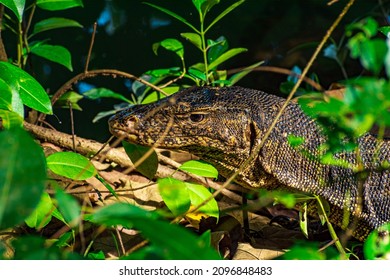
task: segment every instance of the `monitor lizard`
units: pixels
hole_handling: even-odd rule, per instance
[[[366,170],[370,171],[365,181],[361,185],[352,168],[331,165],[322,163],[318,156],[321,152],[317,148],[327,140],[316,121],[305,114],[297,103],[291,102],[283,113],[259,152],[247,166],[235,178],[236,182],[246,188],[286,189],[291,191],[315,194],[327,200],[331,204],[330,221],[342,227],[345,210],[357,218],[358,224],[352,235],[363,241],[371,231],[390,220],[390,170],[379,167],[381,163],[390,161],[390,144],[388,140],[377,140],[375,136],[366,133],[357,140],[361,159]],[[240,169],[241,165],[248,159],[279,111],[285,99],[261,91],[238,87],[195,87],[183,90],[157,102],[145,105],[137,105],[122,111],[110,118],[109,125],[111,133],[130,142],[148,146],[187,151],[214,165],[223,176],[227,178]],[[357,163],[357,154],[353,152],[342,152],[335,155],[336,158],[343,159],[352,165]],[[291,146],[288,141],[289,135],[303,137],[304,141],[298,148]]]

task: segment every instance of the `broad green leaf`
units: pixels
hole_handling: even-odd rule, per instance
[[[212,40],[208,40],[207,45],[208,50],[207,53],[208,62],[211,63],[213,62],[224,53],[228,50],[229,46],[229,45],[225,37],[223,36],[221,36],[214,41]]]
[[[44,153],[42,149],[31,137],[27,132],[20,128],[16,128],[9,130],[0,131],[0,229],[12,227],[19,224],[32,213],[38,204],[45,188],[46,176],[46,169]]]
[[[169,68],[157,69],[150,70],[144,73],[144,74],[149,75],[160,78],[161,77],[165,77],[175,75],[180,75],[182,71],[181,70],[179,67],[173,67]],[[165,88],[164,89],[165,91]]]
[[[264,62],[265,61],[261,61],[246,67],[239,72],[233,75],[229,78],[229,80],[231,83],[231,85],[233,85],[235,84],[243,78],[250,73],[256,68],[263,64]]]
[[[123,141],[122,140],[122,144],[126,152],[133,164],[137,164],[136,169],[139,172],[143,175],[150,179],[153,179],[157,171],[158,165],[158,158],[156,152],[154,151],[144,160],[138,164],[136,163],[151,149],[150,147],[146,147]]]
[[[380,259],[389,260],[390,256],[390,244],[388,234],[390,231],[390,223],[386,223],[378,229],[370,233],[365,242],[363,248],[364,255],[365,259],[370,260]],[[387,234],[382,235],[378,232],[387,232]]]
[[[82,0],[37,0],[37,5],[39,8],[52,11],[63,10],[75,7],[83,7],[83,3]]]
[[[188,190],[191,202],[191,205],[196,206],[200,205],[201,204],[207,199],[209,199],[212,195],[207,188],[201,185],[186,182],[185,184]],[[219,218],[219,210],[218,205],[215,199],[213,198],[204,205],[200,207],[199,211],[213,217]]]
[[[200,33],[194,26],[190,24],[187,20],[173,12],[169,10],[164,8],[147,2],[143,2],[143,3],[161,11],[167,14],[183,23],[192,29],[197,33]]]
[[[51,61],[55,62],[64,66],[71,71],[73,71],[71,59],[71,55],[70,53],[65,47],[56,45],[41,44],[37,44],[30,48],[31,53],[32,53],[39,56]]]
[[[4,128],[9,129],[15,127],[22,127],[23,123],[23,118],[18,114],[14,112],[6,110],[0,109],[0,117],[2,120],[2,124]]]
[[[143,99],[142,104],[146,104],[154,102],[159,100],[165,97],[159,92],[154,91],[149,94]],[[168,87],[164,88],[164,92],[165,92],[169,95],[170,95],[179,91],[181,87],[177,86],[171,86],[173,87]]]
[[[57,202],[58,208],[60,212],[64,218],[67,224],[71,227],[75,227],[78,223],[81,217],[81,208],[79,204],[75,198],[60,188],[56,188],[55,195],[56,200]]]
[[[172,213],[177,216],[186,212],[189,208],[191,204],[189,193],[185,183],[179,180],[172,178],[167,177],[167,178],[160,179],[157,181],[158,185],[159,192],[164,202]]]
[[[371,71],[375,74],[378,75],[383,66],[383,62],[387,52],[387,47],[385,42],[381,39],[372,39],[374,40],[369,40],[362,42],[361,47],[361,55],[360,60],[362,64],[366,69]]]
[[[116,93],[109,89],[105,88],[94,88],[92,89],[87,91],[83,93],[84,96],[94,100],[102,98],[113,98],[121,100],[128,103],[133,103],[128,99],[126,98],[121,94]]]
[[[91,221],[99,224],[103,224],[107,226],[120,225],[136,228],[152,245],[159,249],[162,254],[161,258],[166,259],[195,259],[199,260],[208,259],[221,259],[216,251],[207,245],[205,241],[182,227],[163,220],[158,220],[159,216],[155,213],[144,210],[133,205],[122,203],[116,203],[102,208],[93,213]]]
[[[25,5],[25,0],[1,0],[0,3],[7,7],[8,8],[14,13],[17,18],[19,22],[22,22],[24,9]]]
[[[52,216],[51,212],[53,211],[54,207],[54,206],[50,197],[48,193],[44,192],[38,205],[32,213],[25,220],[26,223],[29,227],[38,229],[38,230],[46,226],[51,220]]]
[[[199,35],[196,33],[180,33],[180,35],[184,38],[189,41],[199,49],[202,50],[202,43],[200,35]]]
[[[160,42],[154,43],[152,47],[155,54],[157,55],[158,48],[161,46],[167,50],[174,52],[183,60],[184,58],[184,50],[183,46],[181,42],[175,39],[168,38]]]
[[[72,152],[58,152],[52,154],[47,157],[47,164],[50,170],[56,174],[62,176],[75,180],[84,180],[93,177],[97,172],[95,168],[91,162],[85,157],[79,154]]]
[[[81,28],[83,27],[81,24],[74,20],[65,18],[53,17],[51,18],[45,19],[38,22],[34,25],[33,33],[30,37],[38,33],[54,29],[70,27],[77,27]]]
[[[203,81],[207,81],[207,80],[206,76],[204,72],[199,70],[195,68],[191,68],[193,67],[189,68],[188,73],[190,75],[195,78],[199,79]]]
[[[181,170],[200,176],[212,178],[217,178],[218,176],[218,172],[216,168],[210,164],[202,161],[195,160],[191,160],[182,164],[179,168]]]
[[[77,110],[82,111],[82,109],[77,102],[83,98],[83,95],[73,91],[68,91],[59,98],[55,104],[55,107],[68,108],[69,108],[70,105],[68,104],[71,104],[72,108],[73,109]]]
[[[378,22],[374,19],[370,17],[368,17],[356,22],[349,24],[346,28],[346,34],[347,36],[351,36],[353,31],[355,30],[359,30],[364,32],[366,38],[370,38],[376,35],[378,30]]]
[[[378,30],[387,37],[389,38],[390,36],[390,26],[383,26],[378,29]]]
[[[0,62],[0,78],[4,80],[11,88],[19,93],[21,99],[25,105],[31,108],[46,114],[52,114],[52,109],[51,104],[49,98],[47,94],[40,84],[31,76],[26,72],[15,66],[9,63],[5,62]]]
[[[239,6],[240,5],[246,1],[244,0],[239,0],[230,6],[226,9],[214,19],[210,25],[205,29],[205,33],[215,24],[219,21],[229,13]]]
[[[0,78],[0,109],[11,110],[12,110],[12,90],[6,82]]]
[[[247,51],[247,49],[245,48],[233,48],[224,53],[216,59],[209,65],[209,69],[213,69],[215,68],[222,63],[231,58],[243,52]]]
[[[203,19],[204,19],[206,15],[214,5],[218,4],[221,1],[219,0],[192,0],[193,3],[196,8]]]

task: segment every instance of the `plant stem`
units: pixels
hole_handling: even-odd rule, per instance
[[[18,30],[17,34],[18,38],[17,49],[17,63],[18,67],[23,68],[22,65],[23,47],[23,37],[22,24],[20,21],[18,24]]]
[[[200,33],[202,44],[202,48],[203,56],[205,71],[206,79],[206,83],[209,84],[208,65],[207,56],[207,52],[205,36],[204,26],[204,22],[202,18],[202,15],[200,15],[200,22],[201,24],[200,29]]]
[[[329,232],[334,242],[337,249],[341,255],[343,259],[346,259],[346,253],[335,231],[332,225],[329,220],[323,205],[321,199],[320,200],[319,196],[315,195],[315,197],[317,201],[319,206],[319,210],[320,210],[322,214],[325,218]]]

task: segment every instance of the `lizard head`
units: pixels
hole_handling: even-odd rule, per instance
[[[115,115],[109,120],[109,126],[112,134],[127,141],[147,146],[153,146],[163,148],[184,150],[200,156],[206,153],[223,154],[248,155],[259,135],[259,130],[256,124],[250,117],[250,104],[245,104],[241,88],[235,87],[224,88],[208,87],[197,87],[183,90],[152,104],[134,106]]]

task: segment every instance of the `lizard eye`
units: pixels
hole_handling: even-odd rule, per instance
[[[190,120],[195,123],[201,122],[204,118],[204,114],[200,114],[194,113],[196,114],[191,114],[189,117]]]

